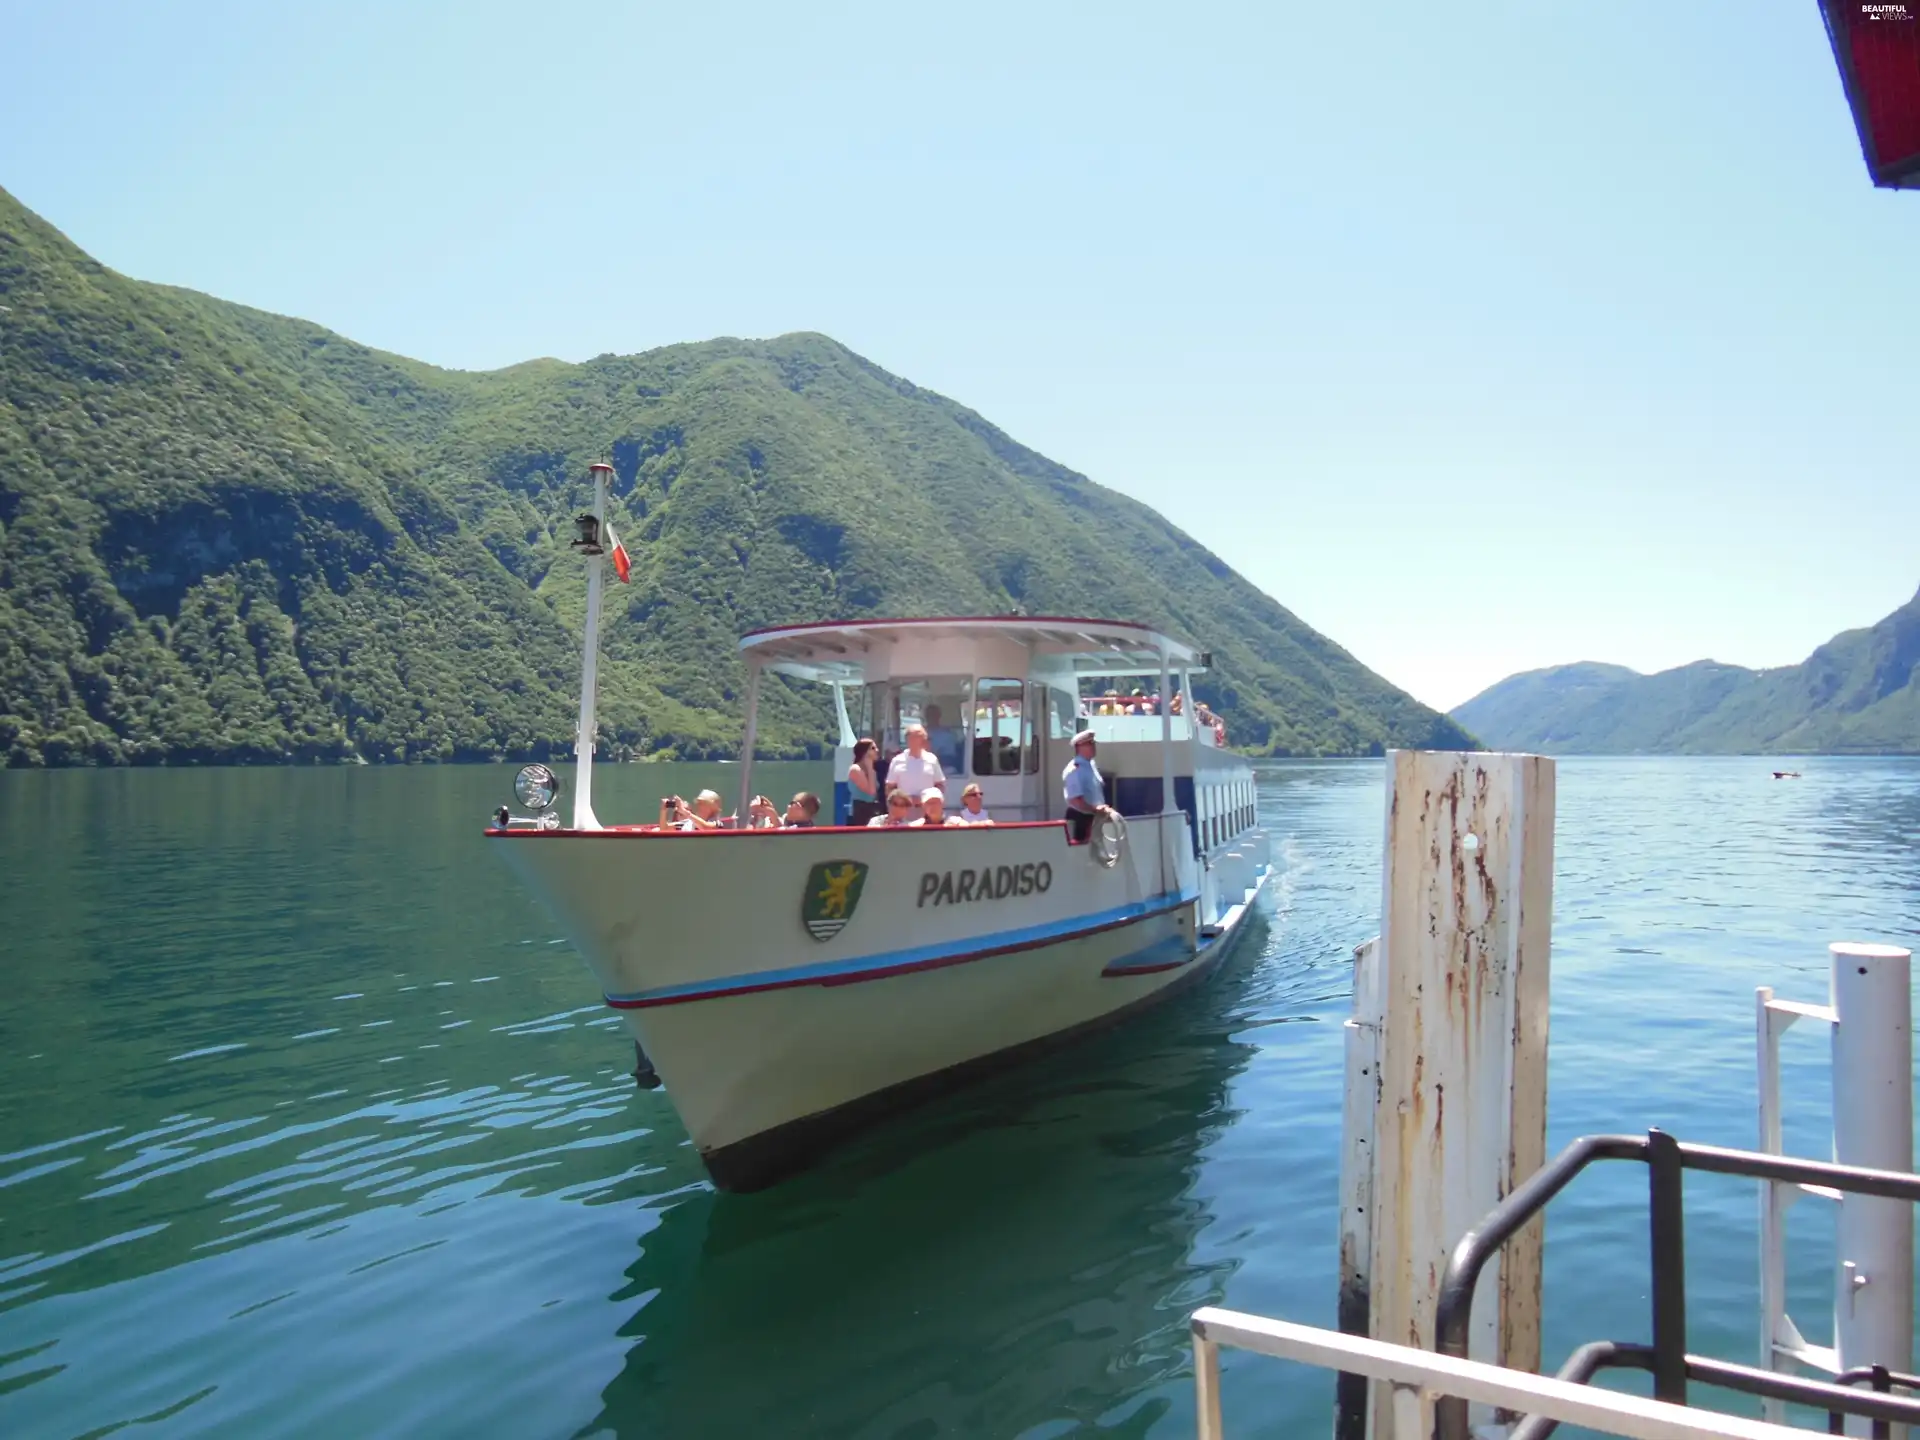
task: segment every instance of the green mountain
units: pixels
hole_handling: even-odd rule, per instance
[[[1840,633],[1799,665],[1761,671],[1704,661],[1647,676],[1619,666],[1582,663],[1528,672],[1505,679],[1453,710],[1453,717],[1496,748],[1561,753],[1920,753],[1920,593],[1873,627]]]
[[[487,374],[451,372],[365,348],[310,324],[113,274],[0,190],[0,753],[8,764],[484,759],[569,753],[584,578],[565,547],[593,459],[615,466],[613,522],[634,556],[633,584],[612,589],[604,635],[600,722],[615,753],[710,757],[735,753],[739,734],[737,633],[758,625],[888,614],[1094,612],[1154,622],[1211,646],[1217,670],[1197,691],[1226,716],[1234,744],[1278,754],[1357,753],[1392,745],[1469,746],[1469,735],[1367,670],[1150,510],[1022,447],[969,409],[896,378],[821,335],[714,341],[574,364],[542,359]],[[763,754],[819,754],[831,728],[821,692],[775,682],[762,709]]]

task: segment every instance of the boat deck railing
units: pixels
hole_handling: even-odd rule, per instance
[[[1092,729],[1102,743],[1160,743],[1163,736],[1162,717],[1157,713],[1102,714],[1083,708],[1079,721],[1086,727]],[[1195,738],[1205,748],[1218,748],[1214,729],[1205,725],[1195,727],[1187,715],[1170,716],[1171,739],[1181,744]]]
[[[1562,1423],[1579,1423],[1610,1434],[1657,1440],[1698,1435],[1786,1437],[1804,1430],[1687,1409],[1690,1382],[1827,1411],[1830,1433],[1841,1433],[1843,1415],[1868,1419],[1876,1436],[1890,1435],[1892,1424],[1920,1424],[1920,1399],[1894,1395],[1893,1389],[1920,1390],[1920,1378],[1874,1366],[1844,1372],[1831,1381],[1807,1379],[1687,1353],[1682,1177],[1688,1169],[1908,1202],[1920,1201],[1920,1175],[1686,1143],[1656,1129],[1645,1136],[1597,1135],[1578,1139],[1516,1189],[1457,1243],[1441,1281],[1435,1321],[1435,1353],[1221,1310],[1201,1310],[1193,1320],[1201,1440],[1220,1440],[1217,1347],[1222,1343],[1339,1369],[1342,1386],[1363,1386],[1369,1378],[1391,1385],[1397,1435],[1420,1435],[1419,1414],[1432,1401],[1435,1440],[1470,1440],[1468,1403],[1480,1401],[1520,1415],[1508,1440],[1543,1440]],[[1487,1263],[1584,1169],[1600,1160],[1635,1160],[1648,1166],[1651,1279],[1651,1343],[1599,1341],[1580,1346],[1552,1379],[1466,1359],[1474,1293]],[[1605,1368],[1636,1368],[1652,1372],[1652,1401],[1589,1387],[1586,1382]]]
[[[1805,1431],[1770,1423],[1710,1413],[1647,1398],[1306,1325],[1208,1306],[1192,1316],[1198,1403],[1198,1440],[1223,1440],[1219,1350],[1223,1345],[1385,1382],[1391,1386],[1395,1436],[1420,1436],[1422,1415],[1435,1397],[1455,1397],[1533,1416],[1552,1424],[1577,1424],[1599,1433],[1643,1440],[1704,1440],[1708,1437],[1732,1437],[1736,1440],[1805,1440]]]

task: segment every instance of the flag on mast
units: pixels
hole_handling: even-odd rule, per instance
[[[618,579],[621,583],[630,583],[631,562],[629,554],[609,522],[605,526],[611,560]]]

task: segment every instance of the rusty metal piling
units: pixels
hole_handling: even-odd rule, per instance
[[[1340,1328],[1392,1343],[1432,1349],[1439,1282],[1454,1242],[1545,1160],[1545,1119],[1555,783],[1554,761],[1525,755],[1398,751],[1389,753],[1381,935],[1356,952],[1355,1009],[1348,1031],[1348,1080],[1342,1163]],[[1504,1248],[1493,1283],[1481,1287],[1471,1320],[1470,1358],[1530,1371],[1539,1365],[1542,1227],[1535,1221]],[[1341,1440],[1425,1440],[1433,1417],[1420,1416],[1418,1435],[1400,1433],[1389,1386],[1343,1379],[1335,1434]]]

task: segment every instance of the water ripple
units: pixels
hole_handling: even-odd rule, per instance
[[[1198,1303],[1228,1303],[1309,1320],[1331,1319],[1342,1038],[1353,946],[1377,930],[1382,799],[1380,764],[1301,761],[1262,772],[1280,872],[1243,954],[1221,981],[1156,1015],[965,1091],[874,1133],[816,1171],[763,1196],[715,1196],[662,1093],[635,1091],[625,1033],[545,919],[493,870],[473,835],[504,781],[493,769],[0,775],[0,839],[14,995],[0,1015],[0,1433],[248,1436],[521,1434],[866,1436],[1188,1434],[1185,1316]],[[1750,761],[1582,761],[1561,766],[1550,1097],[1551,1138],[1659,1123],[1698,1140],[1752,1141],[1752,986],[1822,999],[1829,938],[1911,939],[1920,926],[1920,761],[1806,761],[1804,782],[1772,786]],[[1548,1359],[1581,1340],[1645,1329],[1644,1185],[1597,1173],[1554,1202],[1548,1253]],[[1689,1189],[1689,1302],[1694,1348],[1744,1360],[1754,1347],[1752,1191],[1709,1177]],[[1324,1431],[1331,1383],[1284,1366],[1236,1360],[1227,1367],[1227,1408],[1280,1434]],[[1827,1102],[1822,1044],[1788,1035],[1789,1145],[1821,1154]],[[1828,1234],[1812,1219],[1795,1237],[1794,1304],[1815,1331],[1825,1309]],[[665,786],[691,794],[713,773],[621,765],[600,781],[608,814]],[[136,964],[117,937],[144,936]],[[720,915],[730,897],[688,898]]]

